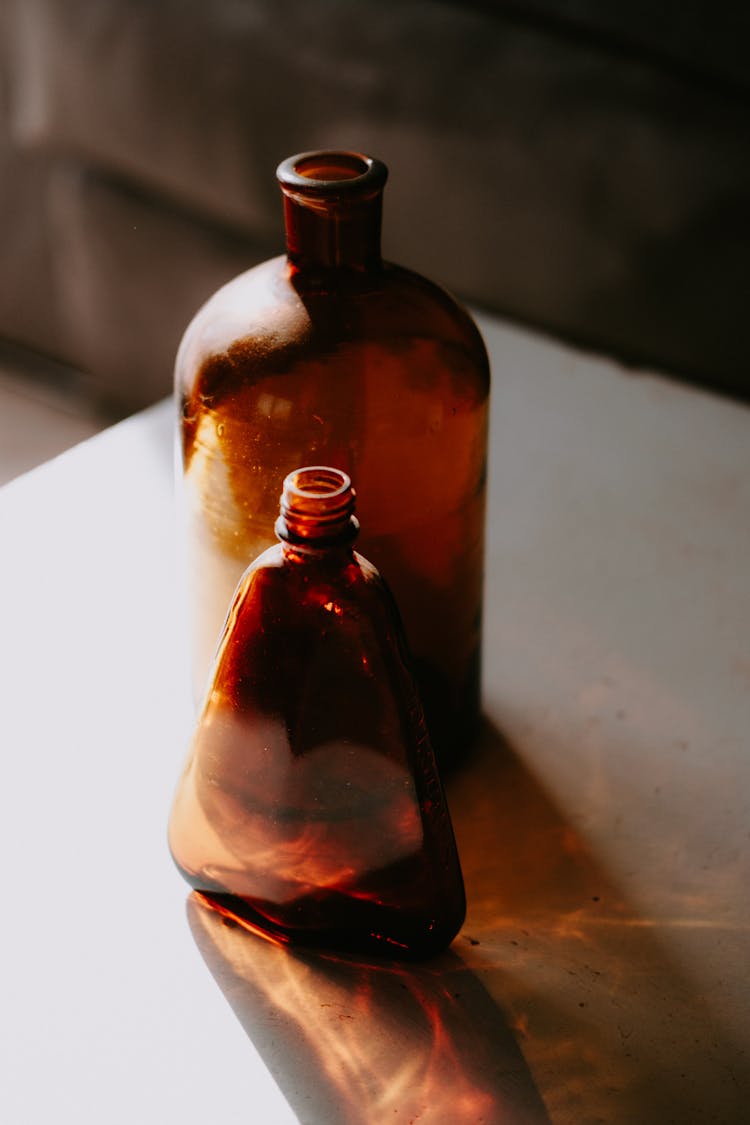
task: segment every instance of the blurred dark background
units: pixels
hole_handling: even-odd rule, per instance
[[[351,147],[377,155],[390,166],[383,231],[386,256],[432,277],[475,305],[638,366],[655,368],[735,397],[750,399],[750,5],[702,0],[680,3],[639,0],[315,0],[0,0],[0,346],[34,358],[28,371],[44,367],[114,417],[169,393],[174,355],[181,333],[199,304],[223,281],[284,247],[275,166],[286,155],[317,147]]]

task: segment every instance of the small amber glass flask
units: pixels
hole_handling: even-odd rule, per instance
[[[314,467],[296,470],[285,479],[276,530],[280,543],[264,552],[245,572],[228,615],[190,753],[171,811],[169,838],[172,855],[188,883],[214,906],[252,928],[287,942],[408,959],[425,958],[445,948],[458,932],[465,915],[464,887],[451,822],[411,672],[396,607],[377,570],[351,548],[358,530],[351,481],[342,470]]]

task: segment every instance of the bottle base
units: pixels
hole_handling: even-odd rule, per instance
[[[437,919],[409,919],[402,912],[363,900],[354,901],[345,895],[335,892],[304,896],[285,907],[286,919],[275,918],[273,909],[267,904],[225,892],[195,888],[194,892],[197,898],[224,918],[265,939],[281,945],[402,961],[425,961],[445,951],[457,934],[464,919],[451,926]]]

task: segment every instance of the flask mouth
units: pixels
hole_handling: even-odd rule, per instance
[[[297,154],[286,159],[279,164],[276,174],[278,182],[285,194],[308,196],[347,197],[373,194],[381,191],[389,175],[386,165],[377,159],[355,151],[337,150],[316,150]]]
[[[280,513],[275,530],[279,538],[290,543],[322,546],[337,542],[349,542],[356,536],[359,526],[354,514],[355,494],[350,477],[344,471],[326,466],[310,466],[295,470],[284,479],[280,501]]]

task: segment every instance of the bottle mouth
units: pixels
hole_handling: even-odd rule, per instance
[[[317,150],[291,156],[279,164],[276,174],[282,190],[289,194],[340,196],[367,195],[382,190],[388,175],[387,166],[375,158],[354,151],[330,150]]]
[[[355,494],[350,477],[344,471],[326,466],[310,466],[295,470],[285,478],[280,499],[280,515],[276,524],[276,534],[286,542],[324,545],[334,541],[348,541],[354,538],[358,530],[358,522],[354,516]]]

